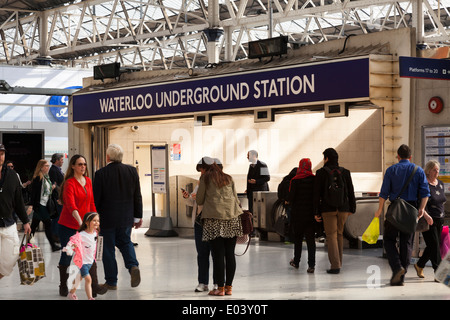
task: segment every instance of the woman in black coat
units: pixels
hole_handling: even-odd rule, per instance
[[[51,245],[53,251],[57,251],[61,249],[55,242],[52,231],[52,226],[50,214],[46,206],[48,199],[52,196],[52,192],[55,187],[51,182],[48,174],[50,166],[46,159],[39,160],[34,173],[31,185],[31,197],[30,204],[34,212],[31,225],[31,231],[33,235],[41,220],[43,222],[46,236]]]
[[[312,165],[310,159],[305,158],[300,161],[296,176],[293,177],[291,181],[288,201],[291,207],[290,230],[294,240],[294,257],[289,264],[295,268],[299,268],[300,258],[301,258],[303,237],[306,239],[308,253],[308,273],[313,273],[315,268],[315,255],[316,251],[315,238],[315,223],[313,201],[313,189],[315,177],[311,170]]]

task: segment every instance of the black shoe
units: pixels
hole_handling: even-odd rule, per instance
[[[294,259],[291,259],[289,263],[290,265],[291,266],[297,269],[299,268],[299,264],[294,262]]]
[[[338,274],[340,273],[340,269],[338,268],[336,269],[329,269],[325,271],[329,274]]]
[[[403,286],[404,284],[403,279],[404,279],[403,275],[405,274],[405,270],[402,266],[400,269],[393,273],[393,275],[390,281],[390,285],[393,286]]]

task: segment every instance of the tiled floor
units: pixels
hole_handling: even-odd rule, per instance
[[[443,300],[450,299],[450,289],[442,284],[434,282],[432,267],[425,267],[425,279],[418,279],[412,264],[406,277],[405,286],[399,287],[388,286],[391,272],[386,259],[382,257],[382,249],[344,249],[344,267],[339,275],[326,274],[326,270],[329,266],[326,250],[322,244],[318,244],[316,270],[314,274],[306,274],[306,247],[299,269],[291,268],[288,263],[293,253],[293,245],[255,240],[246,254],[237,258],[237,269],[233,287],[233,296],[212,297],[204,293],[194,293],[197,282],[196,254],[193,237],[186,235],[176,237],[149,237],[145,235],[146,229],[133,230],[133,241],[138,243],[136,250],[140,266],[142,281],[138,288],[130,288],[130,276],[123,266],[122,259],[118,251],[120,269],[118,289],[97,297],[97,300],[272,300],[296,300],[300,299],[319,300],[328,299],[387,300],[397,299],[434,300]],[[23,300],[67,300],[58,295],[59,272],[56,267],[60,256],[58,252],[52,253],[43,232],[37,232],[37,240],[44,251],[47,276],[33,286],[20,286],[17,266],[11,276],[0,279],[0,300],[18,299]],[[82,286],[78,291],[79,299],[87,299]],[[103,264],[99,262],[99,278],[103,279]],[[245,246],[238,245],[236,251],[241,253]]]

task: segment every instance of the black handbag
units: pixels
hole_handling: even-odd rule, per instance
[[[195,219],[195,223],[203,227],[203,223],[202,214],[201,212],[197,215],[196,215]]]
[[[418,209],[406,201],[400,198],[400,195],[403,193],[413,177],[418,168],[416,165],[413,171],[405,184],[397,197],[389,206],[386,213],[386,220],[392,224],[396,228],[401,232],[410,234],[416,231],[418,216]]]
[[[57,197],[57,192],[52,192],[52,193],[49,197],[46,206],[48,211],[50,215],[50,218],[53,219],[57,217],[58,216],[57,207],[57,202],[56,195]]]
[[[274,225],[274,229],[277,234],[283,237],[287,237],[289,230],[289,224],[287,215],[283,214],[277,219]]]

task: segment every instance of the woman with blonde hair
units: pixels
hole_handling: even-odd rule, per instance
[[[424,216],[429,225],[429,230],[422,233],[426,246],[422,255],[414,266],[419,277],[424,279],[424,276],[423,270],[429,259],[435,272],[441,261],[440,248],[440,240],[445,216],[444,205],[446,201],[445,190],[443,182],[438,179],[440,167],[440,163],[434,160],[429,160],[426,164],[424,169],[430,191],[430,195],[425,210]]]
[[[28,211],[34,210],[31,226],[31,231],[33,235],[41,220],[43,223],[46,237],[50,243],[53,251],[57,251],[61,249],[55,242],[52,231],[52,225],[50,213],[47,208],[47,203],[52,194],[55,185],[52,184],[48,175],[50,167],[49,162],[44,159],[38,161],[35,169],[31,186],[30,208],[29,206]]]
[[[222,171],[218,164],[214,161],[201,177],[199,186],[196,197],[196,201],[198,205],[203,205],[202,213],[203,223],[203,241],[209,241],[211,248],[213,259],[213,276],[218,288],[209,292],[209,295],[220,296],[232,294],[232,284],[236,270],[235,249],[237,237],[243,235],[241,221],[239,215],[243,213],[238,200],[233,179]]]

